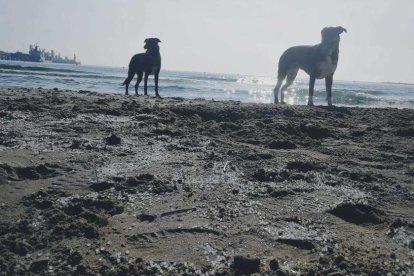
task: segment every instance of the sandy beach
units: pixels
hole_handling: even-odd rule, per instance
[[[62,275],[208,274],[333,275],[377,275],[414,273],[414,109],[337,107],[333,108],[228,102],[104,94],[87,91],[71,91],[19,88],[0,88],[0,275],[22,275],[39,274]]]

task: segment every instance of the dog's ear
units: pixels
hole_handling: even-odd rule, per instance
[[[347,30],[341,26],[340,26],[336,27],[336,28],[338,32],[338,34],[340,34],[344,32],[345,32],[346,34]]]
[[[157,43],[161,43],[161,40],[157,38],[154,38],[154,39]]]

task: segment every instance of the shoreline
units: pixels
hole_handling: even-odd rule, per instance
[[[116,96],[121,97],[125,97],[133,99],[137,97],[144,97],[143,91],[139,91],[139,95],[137,96],[131,90],[128,96],[124,94],[124,90],[121,92],[105,92],[95,91],[84,89],[78,90],[62,89],[57,87],[51,88],[37,87],[26,87],[4,86],[0,86],[0,91],[7,91],[14,90],[30,92],[47,91],[54,91],[70,93],[78,93],[82,94]],[[307,104],[292,104],[288,103],[280,105],[280,104],[269,103],[259,102],[247,102],[239,100],[226,100],[210,98],[202,98],[198,97],[194,98],[191,98],[176,96],[161,95],[162,99],[169,100],[175,100],[192,102],[197,101],[205,102],[230,103],[236,103],[246,105],[280,106],[281,107],[308,107]],[[351,105],[337,104],[333,103],[333,108],[329,108],[325,102],[321,104],[317,103],[311,108],[322,108],[329,109],[333,110],[338,108],[355,109],[385,109],[408,110],[414,110],[414,108],[408,107],[385,106],[373,105]],[[149,94],[146,99],[150,99],[155,97],[151,90],[153,86],[149,84]],[[133,88],[131,84],[130,90]]]
[[[273,99],[273,91],[276,81],[275,77],[223,74],[225,75],[216,74],[189,72],[164,71],[161,75],[160,84],[160,90],[161,96],[195,98],[200,98],[222,100],[238,100],[244,102],[256,102],[271,103]],[[58,87],[62,90],[91,90],[106,93],[116,92],[123,96],[125,89],[121,85],[125,79],[127,72],[123,69],[118,68],[94,67],[89,66],[68,68],[64,66],[30,66],[17,63],[3,66],[9,69],[1,69],[0,79],[4,79],[4,84],[16,87],[27,87],[51,89]],[[345,81],[335,79],[333,94],[333,103],[339,106],[363,106],[369,108],[390,107],[414,109],[414,102],[412,98],[413,86],[394,84],[388,84],[383,82]],[[308,79],[304,77],[297,80],[285,96],[287,103],[305,105],[307,101],[308,89]],[[323,81],[316,81],[314,102],[318,105],[326,105],[326,95]],[[153,81],[149,81],[150,91],[153,91]],[[141,84],[140,90],[141,94],[143,89]]]
[[[67,273],[112,275],[118,273],[187,273],[191,274],[210,273],[256,272],[263,274],[279,271],[293,276],[295,272],[322,274],[338,272],[348,274],[414,272],[414,185],[412,181],[414,174],[414,109],[276,105],[174,98],[156,99],[152,97],[26,88],[0,88],[0,205],[0,270],[9,273]]]

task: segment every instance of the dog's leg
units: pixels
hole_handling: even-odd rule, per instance
[[[291,69],[287,74],[286,82],[284,86],[281,89],[281,103],[284,104],[284,91],[286,91],[288,87],[292,84],[296,77],[299,69]]]
[[[125,95],[128,95],[128,91],[129,85],[135,74],[135,73],[128,72],[128,76],[125,80],[123,84],[124,85],[126,85],[125,91]]]
[[[308,106],[312,106],[314,105],[313,103],[314,83],[315,85],[315,76],[310,75],[312,76],[310,76],[309,85],[309,93],[308,102]]]
[[[159,76],[159,72],[155,72],[154,76],[155,88],[156,97],[161,98],[158,92],[158,84]]]
[[[146,97],[147,93],[147,86],[149,74],[150,73],[146,72],[144,74],[144,94]]]
[[[327,100],[328,106],[332,106],[332,91],[333,75],[332,75],[325,77],[325,84],[327,96]]]
[[[139,85],[142,80],[143,74],[143,72],[138,72],[137,75],[137,81],[135,85],[135,95],[138,95],[138,89]]]
[[[280,88],[282,84],[284,79],[283,78],[281,79],[278,78],[278,80],[273,92],[274,92],[274,103],[278,103],[278,93]]]
[[[277,78],[278,80],[276,85],[274,89],[274,103],[278,103],[278,94],[283,82],[287,75],[288,71],[288,67],[286,66],[285,66],[284,62],[280,61],[279,60],[278,69],[278,74]],[[282,100],[283,102],[283,99]]]

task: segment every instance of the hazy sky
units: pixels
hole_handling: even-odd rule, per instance
[[[326,26],[343,26],[349,30],[341,38],[339,65],[334,78],[347,80],[414,82],[414,0],[408,0],[226,0],[35,0],[0,0],[0,51],[27,51],[29,44],[37,43],[43,48],[55,50],[71,57],[75,52],[83,64],[122,66],[127,66],[132,55],[143,51],[143,40],[148,37],[157,37],[162,40],[161,49],[163,68],[167,69],[276,76],[278,58],[285,49],[295,45],[320,43],[320,30]],[[303,72],[300,77],[306,76]]]

